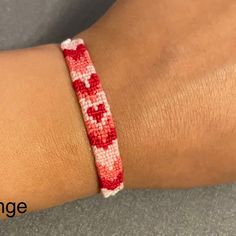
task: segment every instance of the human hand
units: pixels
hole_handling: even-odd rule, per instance
[[[117,125],[119,141],[125,169],[125,176],[126,186],[135,187],[187,187],[225,182],[236,180],[236,159],[235,155],[236,147],[235,143],[236,137],[236,85],[235,72],[236,52],[235,48],[236,30],[236,6],[234,1],[215,1],[213,7],[211,1],[167,1],[120,1],[99,21],[93,26],[77,36],[84,38],[89,47],[91,54],[108,96]]]

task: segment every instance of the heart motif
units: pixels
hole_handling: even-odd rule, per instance
[[[74,60],[78,60],[84,53],[86,50],[86,49],[85,45],[81,44],[79,44],[76,48],[75,50],[71,49],[64,49],[63,52],[65,57],[69,56],[70,57],[74,59]]]
[[[97,107],[97,109],[93,108],[95,107],[90,107],[87,109],[87,113],[88,115],[94,117],[92,118],[98,122],[101,122],[101,120],[103,117],[104,113],[106,113],[105,105],[103,104],[99,104]]]
[[[123,182],[123,175],[121,171],[119,174],[118,173],[116,179],[112,180],[109,180],[107,177],[107,179],[101,176],[99,176],[99,184],[100,188],[105,188],[111,190],[113,190],[117,188],[120,184],[121,183]]]
[[[73,83],[74,91],[75,89],[76,93],[80,93],[86,95],[95,95],[98,90],[100,85],[99,78],[97,74],[91,74],[90,79],[89,78],[88,82],[90,86],[87,88],[84,83],[80,80],[79,79],[74,81]]]
[[[96,131],[94,132],[90,132],[88,136],[90,141],[90,143],[92,146],[96,146],[98,148],[108,149],[109,145],[110,145],[114,142],[112,141],[118,138],[117,137],[116,132],[114,128],[109,128],[109,130],[105,129],[102,130],[99,134],[103,134],[103,136],[99,135],[98,134]],[[105,139],[104,137],[105,135]]]

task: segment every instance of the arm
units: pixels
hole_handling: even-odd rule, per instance
[[[57,45],[47,45],[39,47],[9,52],[0,53],[1,77],[0,85],[1,95],[1,132],[0,136],[1,150],[0,184],[1,188],[1,201],[5,202],[14,201],[16,202],[23,201],[27,203],[30,209],[36,209],[43,208],[70,200],[96,193],[98,191],[97,186],[96,174],[84,126],[76,99],[72,88],[64,59]]]
[[[121,154],[125,172],[125,187],[130,188],[164,188],[189,187],[229,182],[236,180],[236,137],[235,120],[236,116],[235,45],[235,33],[232,26],[236,22],[233,8],[229,6],[227,11],[223,9],[221,1],[217,2],[210,15],[201,13],[211,7],[210,1],[190,1],[183,5],[176,1],[169,2],[166,6],[164,1],[148,1],[135,1],[120,1],[96,24],[78,36],[85,39],[109,100],[117,128]],[[0,140],[1,144],[1,178],[0,183],[3,201],[24,201],[28,203],[30,210],[45,208],[78,198],[92,195],[98,192],[96,173],[78,104],[72,88],[64,60],[57,45],[48,45],[30,49],[0,53],[0,73],[1,77],[0,86],[2,102],[0,106],[1,126]]]

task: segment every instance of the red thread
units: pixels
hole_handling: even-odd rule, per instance
[[[103,104],[99,104],[97,107],[97,109],[93,107],[89,107],[87,110],[88,115],[93,117],[93,120],[94,118],[97,122],[101,122],[102,116],[103,118],[104,113],[106,113],[105,105]]]
[[[74,91],[75,89],[76,93],[80,93],[84,95],[95,95],[99,89],[100,88],[99,84],[100,85],[99,79],[97,75],[98,74],[91,74],[90,79],[89,78],[88,82],[90,86],[87,88],[85,85],[85,83],[79,80],[75,80],[73,83]]]

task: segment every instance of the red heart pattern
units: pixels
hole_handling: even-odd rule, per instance
[[[87,113],[88,115],[93,117],[93,120],[94,118],[97,122],[101,122],[102,116],[103,118],[104,113],[106,113],[105,105],[104,104],[100,104],[96,107],[98,108],[90,107],[87,109]]]
[[[88,79],[89,86],[88,88],[86,87],[84,82],[80,80],[75,80],[73,83],[73,87],[75,91],[78,95],[79,92],[80,96],[87,96],[95,95],[99,90],[100,92],[100,84],[99,79],[97,75],[97,74],[92,73],[94,74],[91,74],[89,81]]]
[[[99,185],[104,197],[108,197],[114,195],[124,187],[123,182],[123,171],[121,159],[118,146],[116,131],[107,99],[101,85],[99,77],[96,73],[87,49],[82,39],[69,40],[69,39],[60,44],[72,78],[72,84],[77,96],[82,109],[83,116],[87,130],[89,140],[93,150],[95,158],[95,162],[97,170]]]

